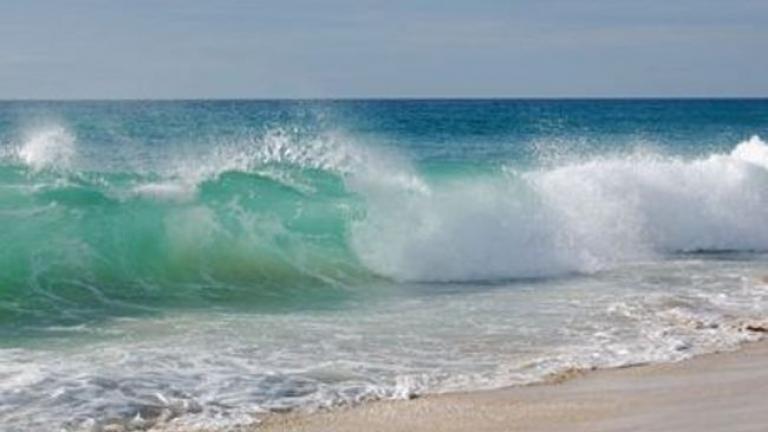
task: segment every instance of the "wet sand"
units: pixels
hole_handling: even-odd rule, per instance
[[[495,390],[427,396],[409,401],[382,401],[349,408],[308,414],[293,413],[271,415],[252,432],[419,432],[433,432],[586,431],[725,432],[768,431],[768,341],[763,341],[745,345],[740,351],[705,355],[678,363],[649,365],[591,372],[555,383]]]

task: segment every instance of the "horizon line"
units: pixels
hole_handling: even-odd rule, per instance
[[[661,101],[730,100],[768,100],[768,96],[695,96],[523,96],[391,96],[317,97],[189,97],[169,98],[163,97],[155,98],[133,97],[75,98],[0,98],[0,102],[4,103],[11,102],[209,102],[301,102],[324,101],[328,102],[383,101],[494,101],[654,101]]]

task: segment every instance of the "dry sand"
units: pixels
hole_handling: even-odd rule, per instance
[[[558,383],[485,391],[428,396],[410,401],[383,401],[346,409],[310,414],[271,415],[255,432],[289,431],[294,432],[427,432],[576,431],[723,432],[768,431],[768,341],[747,345],[737,352],[706,355],[682,362],[592,372]]]

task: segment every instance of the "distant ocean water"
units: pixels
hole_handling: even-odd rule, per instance
[[[0,431],[96,430],[115,422],[139,430],[161,422],[222,427],[256,422],[260,414],[273,409],[325,407],[417,393],[476,389],[533,382],[567,369],[677,360],[694,354],[732,348],[755,337],[741,323],[765,318],[768,298],[768,143],[768,100],[363,100],[357,101],[0,102]]]

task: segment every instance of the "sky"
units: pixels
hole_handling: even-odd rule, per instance
[[[768,97],[768,5],[764,0],[202,0],[0,0],[0,99],[275,98],[442,97]]]

